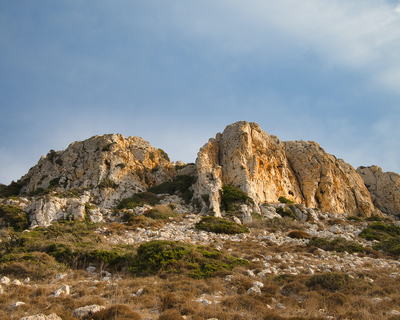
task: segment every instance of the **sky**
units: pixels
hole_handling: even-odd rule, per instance
[[[65,150],[70,143],[109,133],[120,133],[126,136],[139,136],[167,152],[172,161],[195,162],[200,147],[230,124],[242,120],[258,123],[264,131],[283,140],[317,141],[325,151],[343,159],[354,167],[378,165],[385,171],[400,172],[400,1],[330,0],[284,0],[276,1],[254,0],[173,0],[95,0],[20,0],[16,1],[0,0],[0,183],[7,184],[16,181],[52,149]]]

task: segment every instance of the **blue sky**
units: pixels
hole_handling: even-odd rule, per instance
[[[18,179],[51,149],[66,149],[71,142],[107,133],[140,136],[156,147],[164,149],[174,161],[194,162],[200,147],[227,125],[240,120],[257,122],[263,130],[284,140],[310,140],[318,142],[324,149],[355,166],[378,164],[385,171],[400,172],[400,1],[281,0],[277,1],[237,0],[109,1],[0,0],[0,182],[6,184]]]

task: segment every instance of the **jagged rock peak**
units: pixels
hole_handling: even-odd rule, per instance
[[[374,205],[383,212],[389,215],[398,215],[400,212],[400,175],[393,172],[385,172],[378,166],[374,165],[367,167],[361,167],[357,168],[357,171],[363,180],[371,195]]]
[[[301,203],[308,207],[315,207],[325,211],[338,213],[361,214],[367,216],[378,213],[362,180],[351,165],[327,153],[316,142],[294,141],[282,142],[276,136],[270,135],[260,129],[259,125],[252,122],[241,121],[227,126],[222,134],[218,133],[215,139],[211,139],[200,149],[196,162],[198,178],[194,194],[199,200],[205,193],[209,195],[207,204],[203,202],[215,215],[220,215],[221,189],[223,185],[233,185],[245,191],[255,202],[253,210],[260,212],[260,205],[266,202],[276,202],[281,195],[297,203]]]

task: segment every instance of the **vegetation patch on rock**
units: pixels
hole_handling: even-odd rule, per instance
[[[195,177],[187,175],[177,175],[173,181],[167,181],[155,186],[148,188],[147,191],[157,194],[168,194],[173,195],[176,193],[180,194],[187,204],[189,203],[193,195],[192,191],[190,189],[195,180]]]
[[[154,205],[159,204],[161,198],[158,198],[154,193],[150,192],[141,192],[136,194],[129,198],[122,199],[116,208],[121,209],[133,209],[138,206],[142,206],[146,204],[154,206]]]
[[[211,232],[217,233],[234,234],[246,233],[250,232],[246,226],[240,225],[232,221],[216,217],[208,216],[202,218],[199,222],[195,224],[195,229]]]

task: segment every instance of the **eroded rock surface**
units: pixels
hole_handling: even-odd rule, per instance
[[[371,195],[374,205],[384,213],[390,215],[396,215],[400,213],[400,175],[393,172],[385,172],[378,166],[374,165],[369,167],[359,167],[357,171],[363,180]]]
[[[317,207],[322,210],[338,213],[360,214],[366,216],[378,213],[362,180],[352,166],[327,153],[315,142],[295,141],[282,142],[276,137],[268,134],[261,130],[257,124],[243,121],[228,125],[222,134],[218,134],[200,149],[196,163],[198,176],[197,184],[195,190],[195,196],[202,201],[204,205],[217,216],[221,214],[220,209],[221,189],[222,185],[233,185],[246,192],[255,202],[253,210],[260,213],[260,205],[266,202],[275,202],[282,196],[297,203],[302,203],[308,207]],[[208,201],[204,201],[204,194],[208,194]]]

